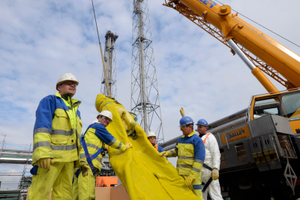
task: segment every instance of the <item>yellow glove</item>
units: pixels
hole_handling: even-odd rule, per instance
[[[50,164],[54,164],[54,163],[53,159],[49,158],[42,158],[38,160],[37,163],[39,168],[43,168],[47,170],[51,169],[50,168]]]
[[[88,171],[90,168],[88,164],[86,164],[82,166],[81,165],[82,175],[84,177],[88,175]]]
[[[162,151],[164,152],[160,152],[159,155],[162,156],[166,156],[167,158],[168,154],[166,151]]]
[[[212,180],[217,180],[219,177],[219,170],[217,168],[213,168],[212,172],[211,173]]]
[[[104,144],[104,148],[108,150],[109,146],[110,145]]]
[[[132,144],[131,143],[127,141],[125,144],[125,145],[127,149],[132,148]]]
[[[180,113],[183,118],[185,115],[184,110],[181,106]]]
[[[185,181],[185,183],[187,186],[191,186],[194,179],[193,177],[189,176],[188,176]]]

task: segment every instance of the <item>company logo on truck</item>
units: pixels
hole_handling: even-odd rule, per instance
[[[223,145],[224,144],[226,144],[226,138],[228,143],[238,140],[243,139],[249,137],[250,137],[250,132],[248,126],[244,126],[244,127],[234,130],[230,132],[225,133],[221,135]]]
[[[211,8],[216,5],[217,5],[214,1],[210,0],[198,0],[201,2],[206,5],[209,4],[210,4],[210,8]]]

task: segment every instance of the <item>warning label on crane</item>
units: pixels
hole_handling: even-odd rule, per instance
[[[232,131],[225,133],[221,135],[223,145],[224,144],[229,143],[235,141],[246,138],[251,136],[248,126],[247,125],[245,126]]]

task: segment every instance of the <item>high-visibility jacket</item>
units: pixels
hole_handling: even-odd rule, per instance
[[[83,136],[87,147],[88,153],[90,157],[96,153],[99,149],[104,148],[105,143],[113,148],[119,149],[122,151],[126,151],[126,146],[109,133],[106,128],[102,123],[97,122],[92,124],[87,128],[87,130]],[[100,152],[96,158],[92,160],[92,162],[93,166],[99,170],[100,173],[101,169],[101,165],[102,155]],[[79,163],[80,161],[80,166],[87,164],[88,164],[83,146],[81,146],[80,149],[80,158]]]
[[[164,150],[160,145],[159,147],[156,143],[155,145],[153,145],[155,149],[159,152],[163,152]]]
[[[175,149],[168,151],[168,157],[173,157],[178,156],[177,163],[177,168],[179,175],[185,175],[190,176],[194,178],[200,174],[201,170],[205,157],[205,148],[202,140],[194,133],[196,132],[192,132],[192,133],[186,136],[184,135],[178,139]]]
[[[80,145],[79,139],[81,134],[82,124],[80,113],[78,107],[81,102],[76,99],[69,99],[71,105],[67,106],[64,100],[62,99],[60,94],[56,91],[55,95],[50,95],[42,99],[40,102],[36,112],[36,119],[34,127],[33,138],[33,158],[32,163],[35,164],[39,159],[44,158],[53,158],[55,162],[68,162],[78,160],[78,148]]]

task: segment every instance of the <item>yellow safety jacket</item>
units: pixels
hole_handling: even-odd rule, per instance
[[[78,149],[80,145],[79,139],[81,134],[82,124],[80,113],[78,107],[81,102],[76,99],[69,99],[71,105],[66,105],[60,94],[56,91],[55,95],[50,95],[46,97],[41,100],[36,112],[36,118],[33,135],[33,158],[32,163],[35,164],[39,159],[44,158],[53,158],[55,162],[68,162],[78,160]]]
[[[126,146],[109,133],[106,128],[102,123],[97,122],[90,125],[87,130],[83,136],[82,140],[84,140],[86,144],[87,148],[88,154],[91,157],[99,150],[104,148],[105,143],[113,148],[119,149],[122,151],[126,151]],[[99,170],[100,173],[101,169],[101,162],[103,157],[101,153],[98,156],[93,159],[92,160],[93,167]],[[88,164],[86,157],[86,153],[84,149],[83,145],[81,145],[80,150],[80,166],[87,164]]]
[[[201,139],[194,133],[196,132],[193,132],[185,137],[184,135],[178,139],[175,149],[167,152],[168,153],[168,157],[173,157],[178,156],[177,163],[177,168],[179,175],[183,175],[190,176],[194,178],[195,178],[200,175],[201,170],[205,157],[205,147]]]

